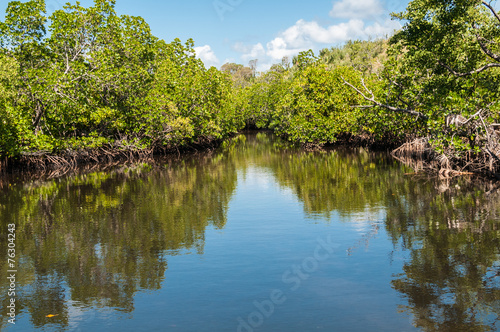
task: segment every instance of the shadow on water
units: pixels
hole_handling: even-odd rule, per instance
[[[167,276],[168,257],[190,253],[203,254],[207,227],[225,228],[228,208],[238,185],[238,174],[245,175],[250,167],[263,168],[272,173],[278,186],[289,189],[300,202],[306,215],[327,222],[334,213],[347,222],[356,214],[370,215],[384,209],[385,227],[396,251],[408,251],[409,256],[401,273],[393,276],[392,285],[406,300],[401,309],[411,314],[415,325],[426,331],[482,331],[495,330],[500,308],[499,274],[500,202],[496,193],[486,197],[483,193],[491,189],[491,183],[476,184],[466,178],[441,181],[431,178],[412,178],[405,174],[406,169],[387,154],[345,149],[316,152],[302,152],[267,133],[240,135],[227,143],[214,153],[177,159],[167,159],[118,168],[112,171],[78,174],[48,181],[5,183],[0,191],[0,224],[4,231],[8,224],[16,223],[16,247],[19,270],[17,277],[17,311],[29,316],[34,328],[53,326],[64,329],[71,325],[70,305],[85,308],[110,308],[127,313],[134,312],[134,296],[141,291],[158,291]],[[0,301],[4,309],[9,302],[6,259],[0,261]],[[2,231],[0,252],[7,252],[7,240]],[[6,309],[2,310],[1,329],[7,325]],[[58,314],[49,319],[47,314]]]

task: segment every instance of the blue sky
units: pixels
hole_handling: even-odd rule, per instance
[[[383,36],[401,27],[400,22],[390,20],[389,12],[404,10],[409,0],[317,0],[311,1],[281,0],[117,0],[116,11],[120,14],[142,16],[150,25],[154,35],[168,41],[178,38],[184,41],[189,38],[193,38],[198,56],[209,66],[213,65],[219,67],[226,62],[248,64],[249,60],[258,59],[258,70],[267,70],[271,64],[279,62],[283,56],[291,57],[301,51],[311,49],[317,51],[323,48],[339,45],[350,39],[367,39]],[[45,0],[49,13],[62,7],[67,1],[58,0]],[[83,6],[92,6],[94,0],[79,0]],[[2,15],[8,1],[0,0]]]

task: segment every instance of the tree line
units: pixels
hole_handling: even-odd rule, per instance
[[[293,66],[288,65],[287,58],[256,79],[251,86],[239,89],[247,121],[261,128],[269,128],[293,141],[307,145],[320,146],[344,140],[351,142],[361,139],[364,143],[400,147],[394,153],[400,157],[424,157],[428,162],[427,166],[446,174],[458,174],[466,172],[477,172],[498,176],[500,157],[499,132],[500,128],[499,97],[500,50],[498,45],[500,17],[491,2],[476,0],[413,0],[404,12],[392,14],[393,18],[404,21],[404,27],[390,38],[371,41],[351,41],[342,46],[322,50],[317,57],[312,51],[303,52],[293,59]]]
[[[4,22],[0,22],[1,49],[0,54],[0,118],[0,155],[13,158],[39,158],[49,155],[62,155],[68,158],[85,155],[92,159],[104,154],[151,152],[157,149],[171,149],[188,144],[204,144],[224,137],[240,129],[243,123],[231,101],[232,88],[230,78],[214,68],[206,69],[201,61],[196,58],[192,39],[184,43],[177,39],[168,43],[154,36],[146,22],[140,17],[117,15],[114,9],[116,0],[95,0],[93,7],[85,8],[77,4],[68,4],[47,17],[44,0],[32,0],[27,2],[13,1],[8,4]]]
[[[500,65],[499,32],[500,18],[493,3],[480,0],[413,0],[404,12],[392,14],[394,19],[402,20],[405,25],[390,38],[371,41],[351,41],[342,46],[321,50],[317,56],[312,51],[302,52],[291,61],[286,58],[263,73],[256,73],[256,61],[249,65],[227,64],[219,70],[205,67],[196,56],[192,39],[184,43],[177,39],[169,43],[155,37],[143,18],[115,14],[115,0],[95,0],[92,8],[69,4],[47,16],[44,0],[31,0],[27,2],[12,1],[8,4],[4,21],[0,23],[0,157],[14,159],[77,163],[80,159],[97,160],[103,156],[147,154],[190,146],[203,146],[223,139],[247,126],[272,130],[279,135],[309,147],[319,147],[341,141],[397,147],[399,156],[424,156],[435,169],[456,172],[479,172],[497,175],[500,166],[499,69]]]

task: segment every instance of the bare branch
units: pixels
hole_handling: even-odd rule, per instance
[[[380,107],[390,110],[390,111],[404,113],[413,115],[424,119],[425,120],[429,119],[426,115],[420,112],[410,109],[405,109],[394,107],[389,105],[383,104],[375,100],[375,98],[373,92],[368,89],[365,84],[363,80],[362,81],[363,87],[365,88],[366,92],[370,93],[372,97],[368,97],[362,92],[357,88],[348,82],[342,77],[341,77],[345,84],[352,88],[366,100],[372,103],[373,103],[373,107],[377,106]],[[369,108],[365,106],[361,108]]]
[[[488,130],[488,127],[487,127],[485,122],[482,116],[480,114],[479,117],[483,125],[487,136],[488,144],[489,146],[491,143],[490,134]]]
[[[449,66],[444,63],[440,60],[438,60],[438,63],[442,66],[446,68],[449,72],[458,77],[463,77],[482,72],[490,68],[496,67],[500,67],[500,63],[491,63],[472,71],[464,73],[460,73],[456,71]]]
[[[53,87],[53,91],[58,95],[61,97],[65,98],[71,101],[76,104],[78,104],[76,100],[75,100],[69,96],[65,94],[59,90],[59,85],[57,84]]]
[[[364,109],[369,108],[373,108],[377,106],[378,105],[360,105],[358,106],[352,106],[352,108],[360,108]]]
[[[375,97],[372,91],[367,88],[367,86],[366,86],[363,78],[361,78],[362,86],[363,84],[364,89],[370,93],[372,97],[373,101],[375,98]]]
[[[399,92],[397,98],[398,100],[408,107],[410,106],[408,101],[403,100],[402,96],[403,92],[403,88],[400,84],[393,81],[394,80],[389,80],[394,84],[395,84],[398,89],[399,87]]]
[[[477,112],[464,122],[463,121],[462,125],[465,125],[471,121],[476,117],[479,116],[484,109],[481,109]]]
[[[470,117],[469,119],[465,121],[462,125],[465,125],[471,121],[476,117],[481,115],[482,112],[486,110],[496,102],[492,102],[487,105],[486,106],[486,107],[481,109]]]

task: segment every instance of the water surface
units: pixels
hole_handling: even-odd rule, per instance
[[[445,180],[407,175],[412,172],[386,154],[344,149],[319,152],[302,152],[265,132],[238,136],[211,153],[121,167],[107,172],[90,172],[49,180],[0,182],[0,222],[2,228],[0,246],[0,300],[3,304],[0,329],[10,331],[428,331],[494,331],[499,329],[500,297],[499,285],[500,201],[496,192],[486,196],[487,185],[474,185],[470,179]],[[7,232],[9,224],[16,224],[16,325],[9,324],[7,313],[8,297]]]

